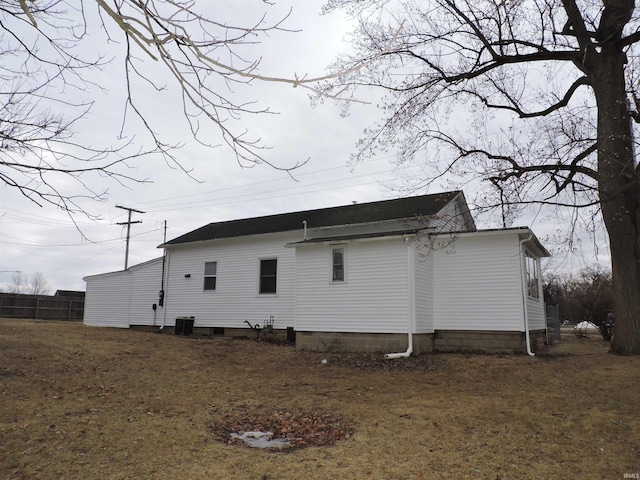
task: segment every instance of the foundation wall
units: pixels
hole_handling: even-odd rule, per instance
[[[403,352],[407,350],[407,334],[358,333],[340,332],[297,332],[296,333],[296,350],[327,352],[381,352],[388,353]],[[432,334],[413,334],[413,353],[417,354],[432,352]]]
[[[439,330],[435,332],[433,342],[433,350],[439,352],[464,352],[507,353],[526,353],[526,347],[525,332],[517,332],[479,331],[455,331]],[[546,334],[544,330],[530,332],[531,346],[533,353],[546,342]]]
[[[193,335],[209,336],[246,337],[252,338],[262,336],[295,343],[297,350],[324,352],[380,352],[387,353],[404,352],[407,348],[407,334],[360,333],[340,332],[298,332],[277,329],[270,333],[257,332],[248,328],[193,327]],[[526,353],[525,332],[471,331],[439,330],[432,334],[413,334],[413,355],[433,352],[472,352],[495,353]],[[530,332],[532,352],[535,352],[546,343],[546,333],[543,329]],[[158,331],[160,327],[140,326],[131,326],[132,329],[154,331]],[[174,326],[166,326],[162,332],[166,334],[175,334]]]
[[[192,335],[212,337],[216,336],[229,337],[255,338],[258,336],[268,336],[269,338],[283,341],[289,339],[291,333],[283,329],[275,329],[269,333],[256,331],[249,328],[206,327],[193,327]],[[161,331],[159,326],[154,326],[133,325],[129,328],[133,330],[144,331],[153,331],[165,334],[175,334],[175,326],[165,326]]]

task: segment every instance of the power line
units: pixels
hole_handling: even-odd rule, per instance
[[[347,185],[329,188],[322,188],[314,190],[309,190],[302,192],[296,192],[284,194],[274,194],[277,192],[262,192],[266,196],[255,196],[262,194],[249,194],[231,197],[227,197],[209,200],[205,200],[198,202],[191,202],[175,205],[187,205],[185,206],[172,206],[171,211],[190,209],[198,207],[211,206],[216,206],[260,201],[293,196],[330,191],[334,191],[347,188],[351,188],[379,183],[376,179],[375,181],[359,183],[354,185]],[[159,208],[151,210],[155,212],[163,212],[167,210]],[[240,201],[238,199],[244,197],[249,197]],[[332,183],[330,182],[321,182],[317,185],[324,183]],[[282,192],[291,189],[283,189]]]
[[[214,199],[195,200],[190,202],[178,202],[155,206],[151,204],[160,204],[164,202],[189,198],[227,191],[243,189],[257,185],[271,183],[289,178],[285,177],[239,185],[200,193],[170,197],[142,202],[137,202],[137,205],[148,205],[154,213],[169,210],[182,210],[202,206],[236,204],[289,196],[355,187],[372,184],[376,182],[368,182],[329,188],[324,188],[308,190],[311,187],[336,183],[393,172],[394,168],[358,175],[342,176],[338,178],[316,182],[305,185],[298,185],[286,188],[280,188],[275,191],[266,190],[258,193],[261,197],[256,199],[256,193],[237,195],[231,195]],[[47,222],[48,218],[9,208],[3,207],[5,209],[31,216],[36,218],[25,218],[9,214],[8,217],[29,223],[43,225],[57,225],[63,226],[67,224],[62,218],[59,222],[51,223]],[[298,174],[299,177],[348,168],[344,166],[339,166]],[[308,189],[304,192],[283,195],[282,191],[295,191],[303,188]],[[369,160],[362,163],[369,163],[393,157],[389,156]],[[84,223],[82,225],[97,227],[101,226],[100,222]],[[237,200],[243,197],[249,197],[245,200]],[[118,224],[127,224],[126,221]]]
[[[66,266],[50,270],[43,272],[44,273],[50,273],[59,271],[64,270],[71,267],[88,261],[94,258],[99,256],[103,256],[104,254],[105,253],[119,246],[120,245],[114,245],[104,250],[85,259],[66,265]]]
[[[28,247],[34,247],[38,248],[45,247],[82,247],[106,244],[116,242],[120,243],[122,240],[122,236],[108,239],[96,241],[89,241],[78,243],[64,243],[56,244],[33,241],[30,243],[21,243],[3,240],[0,240],[0,244]],[[160,231],[159,227],[155,229],[131,235],[131,238],[139,237]],[[27,239],[17,237],[5,234],[0,234],[0,236],[14,240],[26,242]]]
[[[242,184],[204,192],[177,196],[169,197],[141,202],[137,202],[138,205],[147,205],[154,204],[170,200],[175,200],[187,198],[233,190],[242,189],[259,185],[272,183],[284,180],[291,180],[291,176],[282,176],[278,178],[263,180],[256,182]],[[294,178],[298,178],[346,168],[350,168],[345,165],[338,166],[322,169],[309,172],[296,174]],[[334,181],[341,181],[353,178],[360,178],[364,176],[376,175],[382,173],[387,173],[393,170],[384,170],[356,176],[343,177],[331,180]],[[392,158],[394,156],[379,157],[361,163],[366,164],[384,159]],[[305,186],[298,186],[285,189],[286,190],[293,188],[303,188],[329,182],[312,183]],[[182,205],[180,202],[176,205]],[[277,190],[282,192],[282,189]]]

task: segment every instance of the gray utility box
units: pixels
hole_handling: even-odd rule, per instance
[[[194,321],[194,316],[186,316],[182,317],[177,317],[175,323],[175,335],[190,335],[193,333]]]

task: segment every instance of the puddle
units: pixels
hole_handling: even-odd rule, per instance
[[[230,437],[234,439],[240,439],[245,442],[248,446],[255,448],[286,448],[291,446],[291,442],[289,440],[282,438],[273,438],[273,432],[250,431],[239,434],[237,433],[231,433]]]

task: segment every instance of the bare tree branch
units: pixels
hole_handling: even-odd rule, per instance
[[[510,111],[515,113],[521,118],[544,117],[567,106],[575,93],[581,86],[588,85],[589,79],[583,76],[577,79],[569,88],[561,100],[554,104],[542,110],[533,112],[525,112],[518,106],[518,102],[514,99],[510,97],[509,93],[501,88],[497,87],[502,94],[510,101],[510,105],[491,103],[490,99],[486,97],[478,95],[478,93],[472,90],[468,91],[461,89],[461,92],[464,92],[477,98],[490,109],[501,109]]]
[[[243,168],[262,164],[290,173],[308,161],[308,157],[272,160],[270,148],[261,138],[252,136],[239,121],[254,115],[275,114],[270,108],[242,97],[233,89],[254,82],[268,82],[299,87],[333,99],[343,98],[340,92],[323,92],[317,84],[339,77],[339,72],[316,76],[300,73],[280,77],[262,72],[260,56],[245,58],[246,47],[258,45],[271,34],[297,32],[287,26],[291,11],[271,19],[269,3],[260,3],[265,12],[242,25],[233,25],[208,13],[206,3],[177,0],[103,0],[72,2],[61,0],[6,0],[0,7],[0,179],[39,205],[54,205],[72,214],[83,212],[85,199],[105,200],[107,191],[93,192],[82,178],[99,174],[126,183],[147,181],[127,172],[139,158],[159,156],[170,167],[192,176],[191,167],[180,160],[176,152],[184,142],[168,141],[159,129],[160,122],[149,115],[143,97],[151,89],[159,94],[172,89],[182,101],[182,115],[196,141],[210,149],[225,145]],[[74,139],[94,107],[92,92],[105,92],[105,85],[92,80],[103,67],[116,62],[122,66],[123,85],[126,90],[122,111],[120,136],[102,145],[86,145]],[[93,39],[100,34],[105,39],[104,51],[86,53],[82,46],[90,30]],[[81,193],[66,191],[56,184],[61,174],[67,176]],[[146,130],[146,139],[130,137],[129,126],[138,123]],[[350,74],[372,63],[375,55],[346,71]],[[390,50],[394,42],[393,35],[380,53]]]

